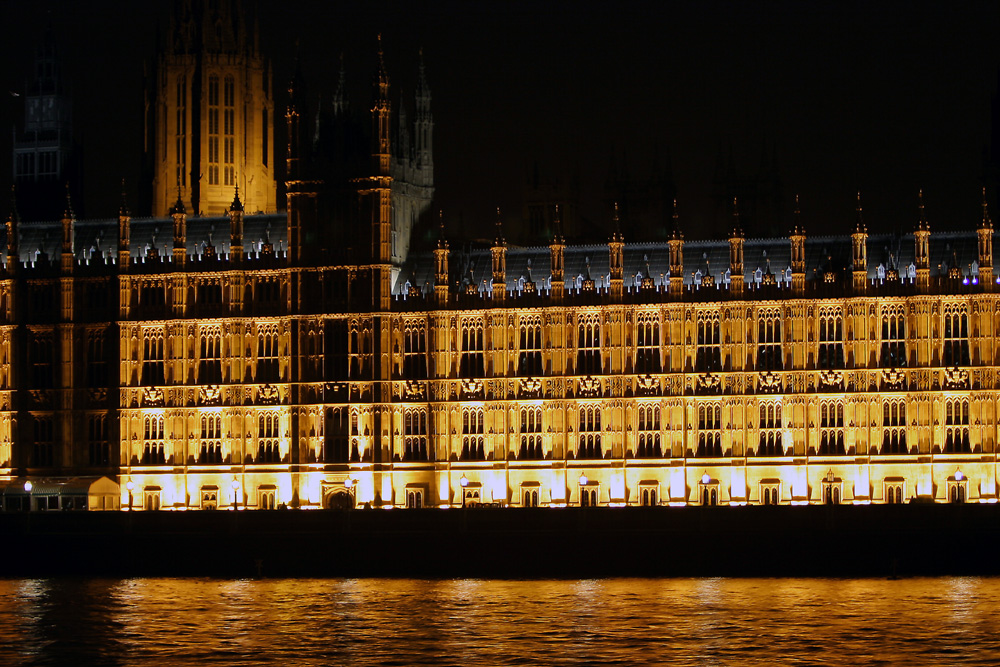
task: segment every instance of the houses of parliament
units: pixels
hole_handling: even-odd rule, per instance
[[[360,114],[340,85],[325,113],[307,116],[293,80],[286,109],[276,109],[268,66],[227,3],[181,2],[149,88],[147,152],[155,218],[131,218],[125,194],[116,219],[76,220],[69,197],[58,222],[22,222],[14,205],[5,226],[6,255],[0,279],[0,489],[4,509],[204,510],[208,509],[637,506],[993,502],[998,499],[997,387],[1000,382],[1000,278],[993,272],[993,230],[988,209],[963,232],[936,232],[920,198],[914,207],[912,234],[868,235],[860,201],[840,236],[810,236],[807,214],[798,215],[788,238],[746,239],[734,201],[732,234],[719,241],[685,240],[676,205],[666,242],[647,243],[613,232],[606,244],[567,243],[557,221],[548,245],[522,248],[506,242],[500,222],[487,221],[494,243],[458,253],[435,220],[431,91],[419,58],[412,117],[397,112],[379,44],[370,106]],[[285,210],[278,213],[275,160],[285,160]],[[429,248],[410,243],[417,228],[437,231]],[[286,124],[288,145],[275,146],[274,123]]]

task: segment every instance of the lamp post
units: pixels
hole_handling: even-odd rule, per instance
[[[233,490],[234,495],[233,506],[234,511],[237,510],[238,499],[238,495],[240,487],[240,483],[234,476],[231,486]]]
[[[33,487],[33,483],[29,480],[25,482],[24,487],[25,492],[28,494],[28,510],[31,511],[32,509],[32,499],[31,495]]]
[[[126,483],[126,488],[128,492],[128,511],[132,511],[133,505],[133,491],[135,487],[134,483],[131,480]]]
[[[468,486],[469,482],[468,478],[463,474],[460,480],[460,485],[462,489],[462,504],[463,510],[466,506],[466,494],[465,490]]]

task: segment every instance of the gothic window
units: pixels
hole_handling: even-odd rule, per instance
[[[948,480],[948,499],[950,503],[957,504],[964,504],[968,497],[968,480],[964,478]],[[960,476],[957,473],[956,477]]]
[[[258,416],[257,442],[257,450],[256,463],[280,463],[282,458],[280,448],[280,415],[276,412],[269,411]]]
[[[654,314],[637,315],[636,330],[636,344],[635,373],[640,374],[653,374],[662,372],[660,346],[660,325],[658,317]]]
[[[639,505],[646,507],[651,507],[659,505],[658,490],[658,485],[651,483],[644,483],[639,485]]]
[[[518,374],[522,376],[538,376],[542,374],[542,331],[540,318],[536,317],[521,318],[519,332],[519,343]]]
[[[342,319],[326,321],[323,339],[323,358],[324,378],[328,381],[344,380],[348,378],[349,360],[349,338],[347,321]]]
[[[201,494],[201,509],[206,510],[216,510],[218,506],[218,488],[214,486],[202,487]]]
[[[757,456],[784,456],[784,450],[782,438],[782,411],[780,402],[761,402],[759,408],[760,413],[759,426],[759,440],[757,450]]]
[[[884,400],[883,405],[883,439],[880,454],[908,454],[906,435],[906,404],[904,400]]]
[[[837,505],[841,503],[842,497],[842,482],[835,480],[825,480],[822,484],[822,496],[824,504],[828,504]]]
[[[420,509],[423,505],[423,491],[420,489],[416,489],[408,488],[406,491],[405,507],[409,509]]]
[[[903,491],[904,481],[888,481],[887,479],[884,483],[884,499],[886,504],[903,504]]]
[[[542,435],[542,412],[540,407],[523,407],[520,411],[520,448],[518,456],[518,460],[539,460],[543,458]]]
[[[579,438],[577,452],[577,459],[596,458],[603,458],[603,453],[601,439],[601,406],[581,406],[579,413]]]
[[[213,74],[209,79],[208,90],[208,100],[209,104],[208,113],[208,181],[210,185],[219,185],[219,179],[219,112],[219,78]]]
[[[177,79],[176,90],[176,119],[175,123],[176,165],[176,183],[181,186],[187,186],[187,175],[185,167],[187,158],[186,149],[186,78],[182,76]]]
[[[37,389],[51,389],[54,384],[55,350],[52,338],[47,335],[38,335],[32,338],[29,350],[29,360],[31,372],[32,388]]]
[[[463,436],[461,460],[485,460],[484,413],[483,408],[463,408]]]
[[[161,507],[161,489],[158,487],[146,487],[143,491],[143,508],[147,511],[158,511]]]
[[[718,482],[714,480],[704,481],[699,483],[699,493],[701,504],[704,506],[717,506],[719,503],[719,497]]]
[[[276,509],[276,491],[271,485],[258,487],[258,509],[265,510],[272,510]]]
[[[111,450],[108,438],[107,419],[106,415],[89,415],[87,422],[88,462],[90,466],[111,466]]]
[[[235,111],[234,107],[235,99],[235,84],[232,76],[227,76],[224,81],[224,185],[230,186],[235,184]]]
[[[107,363],[105,357],[105,347],[103,334],[99,333],[90,333],[87,337],[87,351],[85,360],[86,366],[86,384],[88,388],[107,387],[109,379],[108,376]]]
[[[268,111],[266,107],[262,111],[262,121],[261,125],[262,129],[262,162],[263,166],[267,167],[269,158],[269,143],[270,135],[268,121]]]
[[[846,455],[846,451],[844,443],[844,408],[843,403],[836,401],[823,401],[820,405],[820,442],[818,454],[823,455]]]
[[[279,360],[279,340],[277,327],[273,325],[258,325],[257,356],[257,363],[255,379],[257,383],[274,383],[281,382]]]
[[[944,453],[971,453],[970,432],[970,405],[967,399],[954,398],[946,400],[945,407],[945,436]]]
[[[890,368],[905,367],[907,363],[906,350],[906,330],[905,317],[901,308],[892,308],[885,311],[882,318],[882,330],[880,356],[880,366]]]
[[[197,303],[202,314],[214,314],[218,312],[222,302],[222,286],[221,282],[214,280],[204,280],[197,283],[196,293]]]
[[[817,367],[823,369],[844,369],[843,320],[838,309],[821,309],[819,321],[819,339],[818,362]]]
[[[165,384],[164,338],[163,331],[158,329],[143,329],[143,354],[141,383],[146,386],[160,386]]]
[[[780,310],[760,312],[758,319],[757,356],[757,369],[763,371],[774,371],[783,369],[782,338],[782,323]]]
[[[761,505],[777,505],[780,501],[780,482],[762,482],[760,486]]]
[[[582,376],[602,373],[601,336],[601,326],[597,316],[582,316],[580,320],[578,330],[577,361],[577,374]]]
[[[218,384],[222,382],[222,341],[221,330],[217,327],[208,327],[201,330],[198,380],[199,384],[206,385]]]
[[[522,485],[522,507],[538,507],[539,501],[539,490],[538,486],[532,486]]]
[[[407,379],[423,379],[427,377],[427,363],[426,330],[422,322],[420,323],[407,323],[404,329],[403,370],[403,377]]]
[[[425,409],[407,409],[404,413],[404,444],[403,461],[428,461],[427,422],[427,413]]]
[[[722,433],[721,402],[704,402],[698,406],[698,443],[696,453],[696,457],[719,457],[723,456],[722,445]]]
[[[944,318],[943,353],[942,360],[944,366],[966,366],[970,364],[969,350],[968,314],[959,306],[945,307]]]
[[[344,463],[349,462],[351,454],[350,427],[350,414],[347,408],[331,408],[326,410],[326,422],[324,428],[324,461],[328,463]]]
[[[660,406],[650,405],[640,405],[638,410],[637,436],[635,457],[640,458],[658,458],[662,456],[660,429]]]
[[[201,418],[201,445],[198,463],[203,464],[218,464],[223,463],[221,439],[222,437],[221,415],[215,413],[213,414],[204,414]]]
[[[143,420],[143,450],[141,464],[146,465],[161,465],[166,464],[166,460],[164,448],[164,417],[160,415],[146,415]]]
[[[698,314],[697,327],[697,340],[695,370],[701,372],[717,371],[721,370],[721,336],[720,321],[718,313],[703,312]]]
[[[586,485],[580,485],[580,503],[581,507],[596,507],[599,503],[599,485],[591,482]]]
[[[463,322],[461,330],[462,340],[462,351],[460,361],[460,376],[464,378],[481,378],[485,376],[484,353],[484,336],[483,325],[480,320],[471,320]]]
[[[46,416],[35,416],[33,420],[33,432],[34,438],[32,448],[31,467],[52,467],[55,463],[55,448],[54,425],[52,417]]]

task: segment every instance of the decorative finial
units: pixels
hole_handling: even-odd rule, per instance
[[[992,222],[988,210],[988,205],[985,185],[982,189],[982,203],[983,215],[982,224],[983,228],[992,228]]]
[[[127,203],[125,181],[122,177],[121,186],[121,201],[119,215],[123,217],[129,216],[129,211]]]
[[[229,210],[234,211],[238,211],[242,212],[244,209],[243,205],[239,197],[239,190],[238,183],[235,187],[234,199]]]
[[[64,218],[74,218],[74,212],[72,206],[70,190],[70,185],[67,181],[65,185],[66,207],[64,213]]]
[[[497,214],[496,223],[496,243],[500,244],[504,241],[502,229],[501,210],[499,206],[496,209]]]

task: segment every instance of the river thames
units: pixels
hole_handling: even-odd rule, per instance
[[[814,664],[996,664],[1000,651],[1000,580],[976,578],[862,579],[653,579],[537,580],[294,579],[232,580],[163,578],[159,579],[29,579],[0,581],[0,663],[7,665],[325,665]]]

